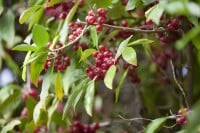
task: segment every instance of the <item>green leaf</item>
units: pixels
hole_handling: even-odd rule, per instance
[[[55,80],[54,84],[55,82],[55,91],[56,95],[59,100],[62,100],[63,96],[63,87],[62,80],[62,76],[60,72],[58,72],[57,74],[56,72]]]
[[[47,45],[47,44],[49,40],[49,35],[45,28],[46,27],[44,27],[41,25],[36,24],[33,29],[32,32],[33,40],[38,47],[41,47]]]
[[[94,49],[86,49],[86,50],[82,52],[81,58],[80,61],[84,61],[85,60],[97,50]]]
[[[81,87],[79,87],[74,90],[73,91],[71,95],[69,97],[66,104],[65,105],[62,118],[63,119],[67,117],[68,114],[69,116],[69,111],[72,105],[73,105],[76,98],[79,94],[80,93],[81,93],[82,88],[83,90],[82,86],[85,86],[83,85],[87,83],[87,79],[85,80],[84,80],[79,83]]]
[[[51,6],[57,3],[59,3],[63,1],[61,0],[50,0],[52,1],[48,2],[48,6]]]
[[[115,102],[117,102],[119,97],[120,91],[126,77],[128,73],[128,69],[125,71],[124,72],[121,78],[120,79],[119,83],[116,89],[115,96]]]
[[[45,53],[40,56],[35,60],[33,60],[35,61],[31,63],[30,68],[30,75],[32,83],[37,86],[39,78],[38,78],[40,74],[44,68],[44,65],[47,57],[47,53]]]
[[[163,5],[162,7],[160,3],[158,4],[157,4],[145,12],[145,15],[147,19],[151,19],[155,24],[159,25],[160,21],[160,19],[164,11]]]
[[[49,94],[49,89],[51,85],[51,81],[53,76],[52,73],[51,69],[48,69],[47,73],[44,75],[44,78],[42,83],[42,87],[40,95],[40,101],[42,104],[43,108],[47,108],[46,107],[47,101],[46,103],[47,99],[47,98]],[[51,67],[53,67],[52,65]]]
[[[92,116],[93,105],[95,92],[95,83],[93,80],[89,82],[88,85],[87,90],[86,88],[86,93],[84,99],[84,106],[88,115]]]
[[[37,10],[42,7],[40,6],[42,5],[36,5],[34,6],[29,8],[24,11],[23,12],[20,16],[19,21],[20,24],[22,24],[27,21],[30,16]]]
[[[175,1],[165,4],[164,5],[166,12],[168,12],[170,14],[175,14],[190,16],[195,16],[199,17],[200,15],[200,6],[197,4],[193,2],[183,1]],[[174,8],[175,7],[177,8]]]
[[[28,26],[28,30],[30,30],[31,29],[33,25],[38,23],[44,11],[44,7],[39,8],[36,12],[35,12],[31,18]]]
[[[195,47],[200,51],[200,39],[199,38],[200,34],[198,35],[191,40]]]
[[[156,0],[142,0],[143,4],[146,5],[147,5],[155,1]]]
[[[26,81],[26,77],[27,67],[25,64],[25,62],[26,62],[30,59],[31,55],[31,54],[30,50],[26,55],[25,59],[24,60],[23,64],[22,77],[23,80]]]
[[[127,47],[128,43],[132,37],[131,35],[130,37],[120,43],[119,47],[116,54],[115,59],[116,60],[120,57],[122,53],[125,49]]]
[[[21,102],[21,93],[20,91],[16,91],[5,100],[4,101],[4,102],[0,104],[0,109],[1,107],[0,114],[8,117],[12,115],[13,111],[18,107]]]
[[[19,67],[9,54],[5,53],[4,55],[4,59],[8,67],[11,68],[11,69],[15,74],[20,75],[21,75],[21,73]]]
[[[0,0],[0,15],[1,15],[4,9],[3,7],[3,3],[2,0]]]
[[[68,95],[69,89],[73,83],[82,78],[83,78],[84,74],[82,70],[80,69],[76,69],[74,66],[70,65],[65,72],[63,76],[63,80],[64,94],[67,95]]]
[[[106,74],[104,78],[104,82],[107,88],[108,87],[110,89],[114,88],[113,87],[113,82],[116,72],[117,69],[115,65],[114,65],[110,66],[110,67],[106,73]]]
[[[94,3],[98,8],[103,7],[101,8],[106,8],[110,6],[111,4],[112,6],[112,0],[92,0],[90,1],[93,5]]]
[[[198,101],[194,106],[191,111],[188,118],[188,124],[187,124],[185,133],[196,133],[199,131],[200,121],[199,117],[200,119],[200,113],[199,115],[200,109],[200,102]]]
[[[94,47],[98,47],[98,37],[96,29],[96,27],[92,26],[90,29],[90,33],[92,41],[93,41],[93,45]]]
[[[14,23],[15,17],[12,11],[10,10],[9,10],[1,17],[0,18],[0,25],[1,29],[0,30],[0,34],[1,38],[5,40],[7,43],[7,48],[11,48],[14,44],[15,32],[15,27]]]
[[[80,2],[80,0],[77,2],[76,3],[71,9],[66,18],[64,23],[60,32],[60,42],[64,44],[67,38],[69,30],[68,32],[69,29],[68,25],[69,23],[69,21],[70,23],[73,18],[77,10],[78,6]]]
[[[42,103],[40,102],[38,102],[34,109],[33,114],[33,119],[35,124],[38,124],[40,120],[43,108],[42,107]]]
[[[8,132],[13,130],[14,127],[22,123],[18,120],[13,120],[10,122],[5,126],[3,128],[1,131],[1,133],[8,133]]]
[[[139,39],[128,44],[127,46],[141,45],[142,43],[144,45],[153,43],[155,41],[147,39],[143,38],[145,39]]]
[[[159,128],[165,123],[167,119],[165,118],[159,118],[154,120],[149,124],[148,125],[146,129],[145,129],[144,133],[156,133]]]
[[[137,56],[135,50],[131,47],[126,47],[122,54],[123,59],[128,63],[133,65],[137,66]]]
[[[139,6],[141,4],[141,0],[129,0],[126,6],[126,11],[135,9],[135,7]]]
[[[200,25],[196,26],[189,31],[183,36],[185,37],[183,37],[179,40],[176,42],[175,47],[179,50],[183,49],[188,43],[200,33]]]
[[[16,46],[12,49],[14,50],[21,51],[36,51],[37,49],[37,47],[32,45],[25,44],[21,44]]]
[[[50,129],[50,124],[54,113],[57,108],[57,107],[59,103],[59,101],[56,97],[53,101],[52,105],[51,106],[48,110],[48,122],[47,123],[49,124],[47,124]]]

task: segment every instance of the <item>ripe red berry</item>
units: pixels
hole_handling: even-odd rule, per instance
[[[100,16],[100,17],[97,18],[97,22],[100,26],[101,25],[105,23],[105,17]]]
[[[103,30],[103,26],[98,24],[97,26],[96,24],[96,30],[99,32]]]
[[[124,20],[121,22],[121,24],[123,27],[127,27],[128,26],[128,22]]]
[[[104,45],[99,45],[99,47],[98,47],[101,52],[103,52],[107,50],[107,47]]]
[[[99,8],[97,11],[98,15],[101,16],[105,16],[106,14],[106,10],[103,8]]]
[[[144,22],[148,25],[151,25],[153,23],[151,19],[148,19]]]
[[[94,24],[96,20],[95,16],[86,16],[85,20],[87,24],[91,24],[90,25]]]
[[[93,10],[91,10],[88,12],[88,16],[95,16],[95,12],[94,14]]]

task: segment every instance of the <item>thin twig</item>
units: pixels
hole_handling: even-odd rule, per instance
[[[107,24],[103,24],[103,28],[104,27],[112,29],[120,30],[131,31],[135,32],[148,33],[157,33],[167,31],[165,29],[161,28],[149,30],[145,30],[138,28],[134,28],[126,27],[111,25]],[[86,22],[80,21],[81,24],[88,24]],[[97,23],[92,24],[95,25],[97,25]]]
[[[187,100],[186,95],[183,88],[180,84],[176,78],[176,76],[174,66],[172,60],[170,60],[170,63],[172,71],[173,78],[176,84],[184,97],[186,106],[189,108],[189,105]]]
[[[65,48],[66,47],[70,46],[74,44],[79,41],[79,40],[87,30],[87,26],[86,24],[80,35],[74,40],[68,43],[67,44],[62,46],[62,47],[55,49],[50,50],[52,51],[58,51]]]

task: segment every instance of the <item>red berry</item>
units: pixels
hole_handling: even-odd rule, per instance
[[[95,12],[94,14],[93,10],[91,10],[88,12],[88,16],[95,16]]]
[[[153,23],[151,19],[147,19],[145,23],[148,25],[151,25]]]
[[[100,53],[98,51],[94,51],[96,52],[93,52],[93,56],[96,58],[98,57],[96,56]]]
[[[104,45],[99,45],[99,47],[98,47],[101,52],[103,52],[107,50],[107,47]]]
[[[103,25],[101,24],[105,23],[105,18],[101,16],[97,18],[97,22],[99,25]]]
[[[96,24],[96,30],[99,32],[103,30],[103,26],[98,24],[97,26]]]
[[[86,16],[85,20],[87,24],[91,24],[90,25],[94,24],[96,20],[95,16]]]
[[[186,117],[182,116],[180,118],[179,116],[176,120],[176,123],[180,125],[183,125],[185,122],[186,121]]]
[[[98,15],[101,16],[105,16],[106,14],[106,10],[103,8],[99,8],[97,11]]]
[[[128,22],[124,20],[121,22],[121,24],[123,27],[127,27],[128,26]]]

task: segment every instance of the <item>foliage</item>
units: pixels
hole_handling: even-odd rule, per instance
[[[80,131],[85,133],[102,132],[116,132],[120,133],[131,132],[138,132],[142,130],[146,133],[165,132],[189,132],[191,133],[199,131],[199,105],[198,101],[200,94],[199,87],[200,47],[199,39],[200,31],[200,1],[181,0],[100,0],[75,0],[71,1],[61,0],[31,0],[27,1],[21,0],[13,1],[9,0],[5,1],[0,0],[0,70],[2,70],[0,74],[0,129],[2,133],[13,132],[69,132],[74,133],[73,127]],[[3,81],[9,75],[3,76],[3,72],[8,69],[13,81],[4,84]],[[132,119],[117,118],[122,115],[129,117],[136,117]],[[99,123],[87,124],[84,127],[81,122],[91,123],[95,121]],[[176,125],[166,129],[169,124]],[[133,122],[136,122],[139,126],[132,124]],[[151,121],[148,125],[145,120]]]

